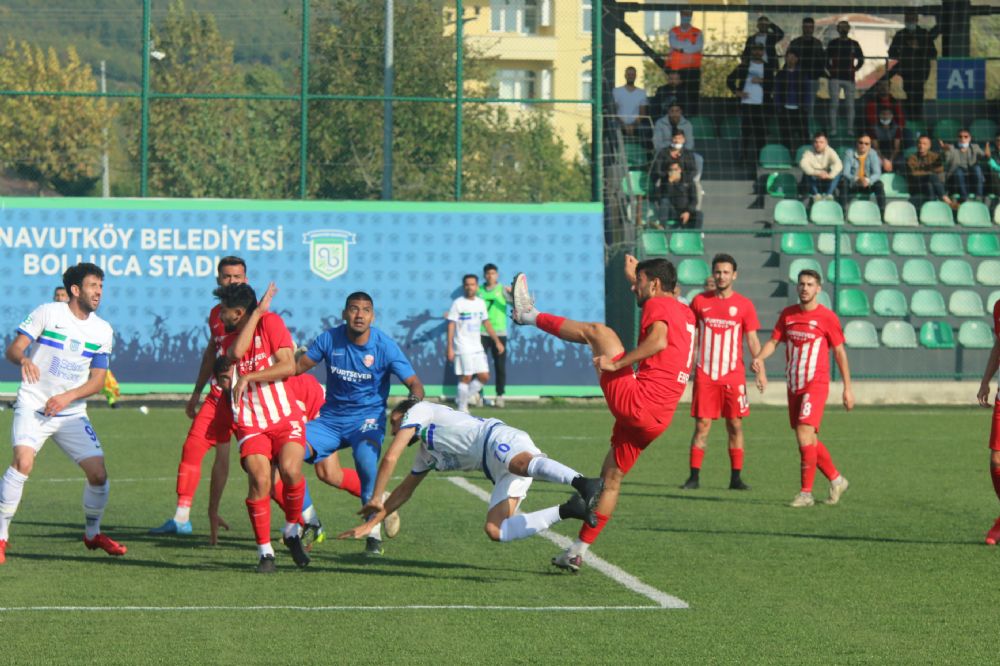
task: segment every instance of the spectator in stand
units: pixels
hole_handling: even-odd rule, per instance
[[[669,146],[675,133],[679,131],[685,135],[685,146],[690,150],[694,150],[695,141],[692,123],[684,117],[682,108],[676,103],[670,106],[666,116],[657,121],[654,127],[653,138],[654,154]]]
[[[945,162],[945,180],[946,184],[950,182],[960,194],[963,201],[970,200],[970,180],[974,190],[974,196],[983,199],[985,179],[980,161],[986,161],[988,157],[983,149],[977,144],[972,143],[971,133],[965,128],[958,131],[958,140],[956,144],[947,144],[939,140]]]
[[[776,48],[777,44],[785,37],[782,29],[769,21],[767,16],[759,16],[757,23],[757,33],[747,38],[742,57],[743,62],[751,59],[751,51],[754,46],[759,46],[763,49],[762,58],[772,78],[776,72],[779,64]]]
[[[667,83],[657,88],[650,102],[650,110],[654,123],[666,116],[670,107],[675,104],[690,113],[691,104],[696,104],[697,96],[690,97],[682,81],[680,72],[672,70],[667,70]]]
[[[911,119],[923,119],[924,88],[930,72],[931,61],[938,57],[934,41],[938,33],[938,27],[928,30],[918,26],[919,15],[917,9],[911,8],[904,12],[904,29],[896,33],[891,42],[888,54],[889,58],[898,60],[892,72],[902,77],[904,92],[906,96],[906,116]]]
[[[932,144],[929,136],[921,135],[917,141],[917,152],[909,156],[907,160],[907,180],[912,203],[918,208],[926,201],[942,200],[954,209],[958,209],[958,204],[946,195],[942,178],[944,166],[940,155],[930,150]]]
[[[805,74],[805,86],[804,105],[807,121],[813,120],[817,86],[819,78],[824,75],[826,62],[826,53],[821,41],[814,36],[815,25],[814,18],[807,17],[802,20],[802,35],[792,40],[788,47],[788,51],[795,51],[799,57],[799,66]]]
[[[847,36],[851,30],[849,22],[845,20],[837,23],[838,37],[830,41],[826,50],[829,79],[830,111],[830,135],[836,135],[841,91],[844,93],[847,110],[846,134],[853,134],[854,130],[856,80],[856,74],[864,62],[864,57],[860,44]]]
[[[774,87],[774,103],[778,116],[781,120],[784,134],[792,139],[794,147],[809,142],[808,121],[805,109],[808,79],[803,69],[799,64],[799,54],[793,50],[788,50],[785,55],[785,67],[776,75]]]
[[[903,133],[902,129],[895,121],[893,111],[888,107],[881,107],[877,123],[871,127],[869,133],[872,139],[872,147],[881,157],[881,164],[883,172],[893,172],[898,164],[902,165],[902,143]]]
[[[700,91],[701,69],[704,40],[702,31],[691,24],[692,14],[691,9],[681,9],[680,14],[680,24],[672,28],[668,34],[670,52],[668,58],[668,65],[672,71],[678,72],[685,91],[683,97],[677,100],[690,114],[696,115]]]
[[[765,145],[766,132],[765,109],[773,87],[773,71],[767,67],[764,61],[764,47],[756,43],[750,46],[750,57],[734,69],[727,77],[727,86],[741,101],[741,117],[742,151],[744,163],[749,166],[755,165],[761,148]]]
[[[812,198],[814,202],[823,199],[833,199],[842,175],[843,166],[840,158],[836,151],[829,145],[827,135],[822,132],[817,132],[813,137],[812,148],[804,152],[799,165],[803,173],[803,187]]]
[[[874,193],[880,211],[884,212],[886,204],[886,197],[883,183],[881,181],[882,169],[878,154],[871,149],[872,139],[868,134],[862,134],[857,140],[854,148],[847,151],[843,164],[842,178],[840,182],[840,201],[843,208],[847,208],[849,197],[859,194],[869,196]]]
[[[905,118],[901,102],[891,95],[890,80],[883,78],[876,85],[876,93],[867,102],[865,106],[865,117],[866,127],[875,128],[879,122],[881,110],[888,108],[899,127],[905,127]]]
[[[985,154],[988,159],[989,173],[989,178],[988,182],[989,192],[996,197],[1000,198],[1000,132],[994,138],[994,145],[987,144]]]
[[[625,85],[617,87],[613,90],[613,97],[616,107],[616,114],[625,134],[630,136],[642,134],[643,123],[648,123],[648,109],[646,92],[641,88],[636,87],[635,82],[637,74],[636,68],[630,66],[625,69]]]
[[[650,169],[650,183],[654,188],[657,182],[667,179],[669,168],[673,164],[680,164],[684,177],[688,180],[694,181],[697,174],[697,164],[694,153],[685,147],[686,137],[682,130],[675,130],[671,138],[671,143],[664,147],[664,149],[657,152]]]
[[[669,163],[666,172],[666,178],[657,179],[651,191],[658,220],[661,225],[667,225],[671,222],[676,222],[679,228],[687,229],[700,228],[699,217],[697,213],[697,197],[696,188],[689,174],[685,174],[680,162]]]

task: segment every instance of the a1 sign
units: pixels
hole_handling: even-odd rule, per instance
[[[974,100],[985,99],[986,75],[985,59],[950,59],[942,58],[937,61],[937,99],[942,100]]]

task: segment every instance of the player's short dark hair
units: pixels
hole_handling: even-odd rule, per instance
[[[92,263],[82,262],[68,268],[64,273],[62,277],[64,287],[69,295],[72,296],[71,286],[75,285],[82,289],[82,284],[85,278],[89,276],[95,276],[103,281],[104,273],[100,267]]]
[[[805,276],[814,278],[817,282],[817,284],[822,285],[823,281],[821,274],[817,271],[812,269],[803,269],[798,273],[797,280]]]
[[[484,265],[483,270],[484,275],[486,272],[491,270],[498,271],[498,267],[494,264],[492,263],[488,263]]]
[[[814,18],[810,17],[805,17],[801,20],[803,24],[815,24]]]
[[[928,141],[932,141],[930,136],[925,133],[923,134],[918,135],[917,140],[918,141],[923,139],[927,139]]]
[[[213,367],[213,375],[217,376],[225,374],[228,372],[232,364],[231,360],[225,354],[220,356],[216,357]]]
[[[686,140],[686,134],[679,127],[672,132],[671,138],[673,138],[679,136],[684,136]]]
[[[823,131],[818,131],[813,134],[812,139],[815,140],[819,138],[828,138],[827,134]]]
[[[351,301],[364,301],[374,305],[372,297],[368,293],[361,291],[356,291],[349,294],[345,300],[344,308],[346,309]]]
[[[660,281],[662,289],[666,292],[670,292],[675,289],[677,276],[675,267],[670,261],[664,258],[651,258],[638,263],[636,267],[636,273],[643,272],[649,280],[656,279]]]
[[[221,258],[218,263],[217,268],[217,274],[221,273],[223,268],[229,266],[242,266],[242,267],[246,273],[246,263],[242,258],[230,255]]]
[[[398,403],[391,411],[390,416],[396,414],[403,415],[422,400],[414,398],[408,398]]]
[[[477,275],[470,273],[469,274],[465,274],[462,279],[462,283],[464,284],[464,282],[470,278],[474,280],[478,283],[479,279]]]
[[[55,293],[59,291],[60,290],[66,291],[66,287],[62,285],[59,285],[54,288],[53,293]]]
[[[712,269],[714,270],[716,264],[721,263],[728,263],[732,265],[734,272],[738,270],[737,263],[734,257],[729,254],[723,253],[719,253],[714,256],[712,260]]]
[[[258,302],[256,294],[253,288],[247,284],[232,284],[219,287],[212,292],[218,298],[221,305],[229,309],[241,308],[249,312],[255,310]]]

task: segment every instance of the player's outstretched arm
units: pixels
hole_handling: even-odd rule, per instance
[[[283,380],[295,374],[296,364],[294,357],[294,350],[290,347],[281,347],[274,354],[276,360],[274,364],[267,368],[240,376],[232,389],[234,404],[240,401],[248,385],[252,382],[260,383]]]
[[[27,336],[19,333],[6,349],[5,356],[9,362],[20,367],[22,380],[28,383],[34,383],[38,381],[40,377],[40,372],[38,368],[30,358],[25,355],[25,352],[31,343],[31,339]]]
[[[358,513],[365,516],[372,511],[382,509],[381,500],[399,460],[411,440],[416,433],[416,427],[407,427],[399,430],[394,436],[379,465],[376,477],[372,498]]]
[[[852,389],[852,385],[849,364],[844,344],[840,344],[833,349],[834,357],[841,374],[844,386],[842,399],[846,410],[848,411],[852,410],[855,402]]]
[[[425,396],[425,390],[423,385],[418,376],[415,374],[403,380],[403,382],[409,391],[410,397],[419,400],[423,400]]]
[[[667,347],[667,340],[668,328],[666,323],[662,321],[655,321],[648,328],[648,333],[642,342],[634,349],[626,353],[619,360],[615,361],[605,356],[598,356],[594,358],[594,364],[596,369],[601,372],[613,372],[626,367],[630,367],[635,364],[658,353]]]
[[[984,407],[990,407],[989,397],[990,393],[990,382],[1000,366],[1000,336],[995,341],[986,365],[977,397],[979,404]]]
[[[401,484],[394,489],[382,508],[370,516],[366,523],[338,535],[338,539],[358,539],[366,537],[386,516],[399,508],[409,500],[415,489],[427,476],[427,472],[417,474],[408,474]]]
[[[72,402],[85,398],[98,393],[103,389],[107,370],[103,368],[91,368],[88,379],[83,385],[51,397],[45,404],[44,416],[56,416]]]

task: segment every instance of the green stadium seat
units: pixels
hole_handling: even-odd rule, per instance
[[[775,224],[786,226],[793,225],[808,225],[808,218],[806,210],[802,202],[792,199],[779,201],[776,205],[774,215]]]
[[[928,134],[928,127],[922,120],[906,119],[906,128],[908,131],[913,133],[914,137],[918,137],[924,134]]]
[[[719,139],[741,139],[741,119],[738,114],[725,114],[722,118],[719,125]]]
[[[637,143],[625,142],[625,151],[627,162],[629,168],[643,168],[648,162],[648,155],[646,147],[641,143]]]
[[[848,222],[857,226],[881,226],[882,222],[882,218],[881,213],[877,205],[873,201],[857,200],[849,205],[847,218]]]
[[[928,349],[953,349],[955,346],[955,340],[952,327],[947,322],[941,321],[928,321],[922,325],[919,333],[920,345]]]
[[[909,233],[897,233],[893,235],[892,248],[893,254],[904,256],[919,257],[926,256],[927,249],[923,234]]]
[[[951,315],[958,317],[981,317],[986,316],[982,299],[977,292],[970,290],[957,290],[951,294],[948,304],[948,309]]]
[[[894,289],[880,289],[875,294],[873,300],[873,308],[874,314],[883,317],[905,317],[908,313],[908,308],[905,295],[901,291]]]
[[[704,285],[705,281],[710,276],[710,270],[708,265],[704,260],[688,258],[681,261],[677,267],[678,282],[683,285]]]
[[[817,239],[817,250],[822,254],[831,255],[835,254],[836,246],[836,235],[832,233],[820,233]],[[840,237],[840,245],[839,250],[841,255],[850,255],[852,252],[850,235],[842,234]]]
[[[817,299],[819,303],[828,309],[833,309],[832,301],[828,292],[821,290],[818,295]]]
[[[1000,225],[1000,205],[999,205],[994,208],[993,220],[995,224]]]
[[[694,298],[700,294],[705,292],[704,287],[697,287],[688,291],[685,297],[690,305]]]
[[[967,238],[967,251],[969,255],[976,257],[1000,257],[1000,236],[990,233],[971,233]]]
[[[902,272],[902,279],[905,284],[917,286],[929,286],[937,284],[937,279],[936,272],[932,263],[928,259],[914,258],[904,261]]]
[[[866,256],[886,256],[890,255],[890,247],[889,234],[881,232],[860,232],[855,238],[855,250],[860,254]]]
[[[902,174],[894,173],[884,174],[880,180],[883,184],[887,199],[908,199],[909,195],[905,178]]]
[[[844,217],[843,210],[837,201],[823,200],[814,203],[811,208],[810,213],[810,220],[817,225],[832,226],[844,224]]]
[[[912,325],[904,321],[888,321],[883,328],[881,340],[884,347],[902,349],[909,349],[918,347],[916,335]]]
[[[782,254],[797,255],[812,255],[816,252],[812,234],[798,232],[782,233],[780,246]]]
[[[810,258],[799,258],[792,261],[789,267],[788,278],[793,283],[797,282],[799,273],[803,270],[813,270],[822,275],[822,268],[817,260]]]
[[[867,261],[864,271],[864,280],[867,284],[881,286],[888,286],[900,284],[900,277],[896,264],[893,260],[886,258],[874,258]]]
[[[936,227],[949,227],[955,225],[953,212],[950,206],[942,201],[927,201],[921,207],[919,217],[921,225]]]
[[[868,297],[865,292],[859,289],[843,289],[837,295],[837,314],[841,316],[850,317],[865,317],[870,315],[870,309]]]
[[[798,195],[798,182],[791,173],[776,173],[769,174],[766,185],[767,194],[772,197],[780,199],[795,199]]]
[[[975,280],[972,267],[967,261],[962,259],[948,259],[943,262],[939,269],[939,277],[941,284],[949,286],[975,286]]]
[[[871,349],[879,347],[879,343],[878,334],[874,326],[871,322],[863,320],[855,320],[847,323],[844,328],[844,334],[846,345],[851,348],[864,349]]]
[[[804,144],[799,146],[796,152],[794,160],[795,166],[799,165],[804,154],[812,148],[811,144]]]
[[[648,175],[645,171],[637,170],[630,170],[627,176],[623,177],[622,184],[622,188],[627,196],[645,196],[648,189]]]
[[[908,201],[891,201],[887,204],[884,216],[885,223],[892,226],[919,226],[918,216],[915,207]]]
[[[943,317],[947,315],[947,311],[943,297],[940,292],[930,289],[919,289],[911,296],[910,309],[911,313],[920,317]]]
[[[993,140],[997,132],[997,123],[989,119],[984,118],[980,118],[972,121],[968,128],[974,142],[981,144]]]
[[[641,238],[641,244],[643,257],[666,256],[670,254],[666,233],[659,231],[643,231]]]
[[[934,141],[942,140],[948,143],[952,143],[956,141],[958,132],[962,128],[962,124],[958,120],[950,119],[940,119],[934,126],[933,132],[931,136]]]
[[[959,208],[957,215],[957,221],[959,225],[969,227],[981,227],[988,228],[992,227],[992,223],[989,208],[983,203],[979,201],[965,201]]]
[[[705,252],[704,245],[701,232],[676,232],[671,234],[669,242],[669,248],[671,253],[675,255],[688,256],[702,256]]]
[[[792,167],[792,157],[787,147],[782,144],[770,143],[760,149],[758,163],[761,168],[767,170],[786,170]]]
[[[917,153],[917,149],[914,145],[910,147],[903,150],[903,157],[904,163],[912,155]]]
[[[854,148],[854,144],[840,144],[833,146],[836,151],[842,162],[846,162],[849,152]]]
[[[828,267],[827,274],[827,278],[830,283],[835,283],[841,286],[849,286],[860,285],[863,283],[862,276],[862,272],[857,261],[849,257],[844,257],[836,261],[831,261]]]
[[[958,342],[963,347],[973,349],[991,349],[994,343],[993,333],[989,325],[980,321],[968,321],[962,323],[959,329]]]
[[[965,256],[965,251],[961,235],[953,233],[933,233],[931,237],[929,246],[931,254],[938,256]]]
[[[1000,286],[1000,261],[991,259],[982,261],[977,267],[976,272],[976,281],[980,284],[987,286]]]
[[[995,290],[989,294],[986,300],[987,312],[992,313],[994,309],[996,302],[1000,300],[1000,290]]]
[[[712,140],[716,139],[716,131],[714,123],[710,117],[702,116],[688,117],[693,127],[694,138],[698,141],[705,140]]]

